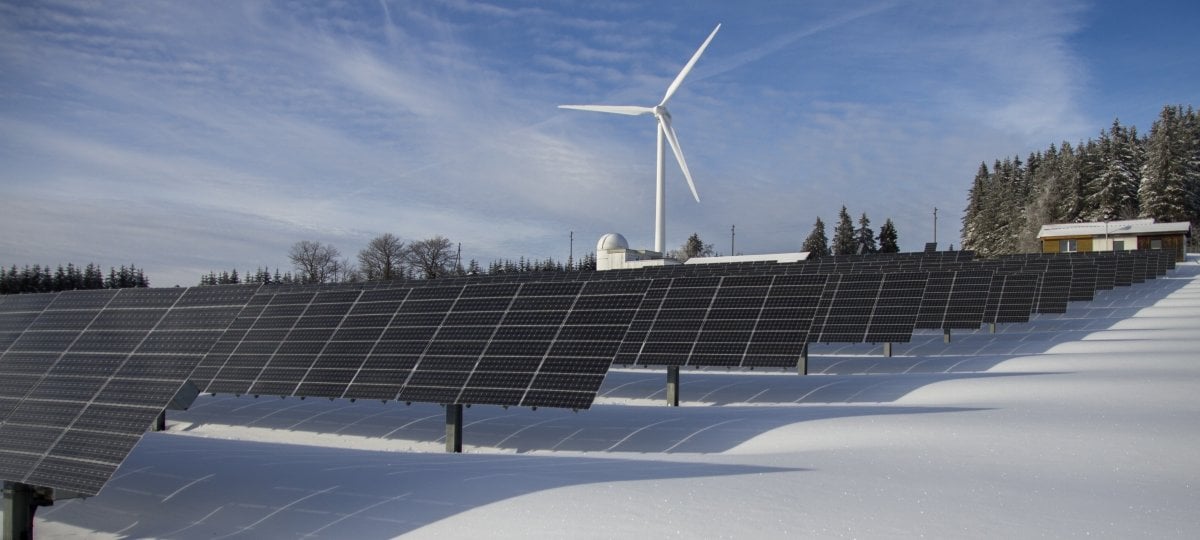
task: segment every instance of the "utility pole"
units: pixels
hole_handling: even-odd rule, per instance
[[[938,210],[936,205],[933,210],[933,243],[937,244],[937,214]]]
[[[569,232],[570,245],[568,261],[567,267],[569,271],[573,266],[573,230]]]
[[[736,225],[734,223],[731,227],[731,247],[730,254],[731,256],[736,255],[735,248],[735,229]]]

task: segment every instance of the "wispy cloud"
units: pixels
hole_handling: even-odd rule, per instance
[[[559,112],[561,103],[653,104],[715,22],[725,25],[672,104],[677,129],[704,202],[693,203],[672,165],[668,172],[668,234],[673,245],[694,231],[715,241],[737,223],[739,252],[796,249],[816,216],[830,220],[842,203],[876,221],[894,217],[908,248],[925,240],[931,206],[958,211],[977,162],[1092,133],[1099,128],[1077,98],[1091,80],[1083,54],[1072,43],[1087,7],[1057,3],[784,3],[750,9],[721,2],[689,4],[617,3],[563,6],[542,2],[382,2],[354,4],[56,3],[0,4],[0,191],[0,259],[48,263],[91,260],[107,265],[137,262],[166,284],[193,282],[201,271],[261,264],[284,266],[288,245],[306,237],[335,243],[349,256],[373,236],[387,231],[412,239],[440,233],[462,243],[466,258],[566,257],[568,230],[579,240],[617,230],[639,245],[651,244],[654,150],[652,120]]]

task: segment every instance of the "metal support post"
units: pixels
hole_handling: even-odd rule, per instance
[[[162,432],[166,430],[166,410],[160,412],[155,421],[152,431]]]
[[[993,323],[989,323],[988,328],[989,326],[989,333],[994,334],[996,333],[996,323],[992,322]]]
[[[890,341],[883,344],[883,357],[893,357],[893,345]]]
[[[46,488],[40,488],[17,482],[5,481],[3,487],[4,511],[3,540],[33,540],[34,516],[37,508],[41,506],[49,506],[53,504],[53,500]]]
[[[666,394],[668,406],[679,407],[679,366],[669,366],[667,370],[667,385]]]
[[[801,352],[797,365],[797,373],[801,375],[808,375],[808,343],[804,343]]]
[[[949,328],[944,328],[943,331],[943,339],[944,343],[951,343],[952,339],[951,338],[951,329]]]
[[[446,451],[450,453],[462,453],[463,404],[446,404]]]

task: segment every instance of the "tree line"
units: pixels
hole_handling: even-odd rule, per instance
[[[1042,225],[1053,223],[1095,222],[1141,218],[1153,218],[1161,222],[1200,222],[1200,118],[1191,106],[1164,106],[1147,136],[1140,136],[1135,126],[1123,126],[1117,119],[1096,138],[1072,145],[1066,141],[1029,155],[1023,163],[1018,156],[995,161],[991,168],[982,162],[970,189],[961,230],[962,246],[985,256],[1038,251],[1040,246],[1036,236]]]
[[[199,285],[217,285],[243,283],[311,284],[316,283],[345,283],[402,279],[434,279],[454,276],[534,272],[557,272],[596,269],[595,253],[589,253],[577,261],[568,258],[565,264],[552,258],[537,260],[522,257],[515,261],[507,259],[492,261],[485,270],[475,258],[464,265],[461,259],[461,249],[447,238],[439,235],[427,239],[405,242],[390,232],[371,239],[357,254],[353,260],[342,255],[340,250],[332,244],[304,239],[292,245],[287,255],[293,271],[281,273],[277,267],[272,274],[268,267],[259,267],[254,273],[241,274],[235,269],[218,273],[213,271],[201,276]]]
[[[20,269],[14,264],[5,271],[0,271],[0,294],[38,293],[88,289],[109,289],[143,287],[149,287],[149,281],[142,270],[133,265],[111,268],[106,276],[101,268],[93,263],[81,267],[69,262],[65,267],[61,265],[52,270],[50,266],[34,265]]]
[[[821,218],[817,217],[812,230],[802,245],[802,251],[809,251],[809,259],[818,259],[825,256],[882,253],[899,253],[898,234],[893,221],[888,217],[877,235],[870,225],[870,220],[865,212],[861,214],[856,228],[844,204],[838,213],[838,223],[834,226],[832,245],[826,233],[826,226]]]

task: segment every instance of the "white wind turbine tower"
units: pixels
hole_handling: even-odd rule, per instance
[[[671,116],[666,107],[667,103],[680,86],[720,28],[719,23],[683,68],[668,88],[661,102],[655,107],[635,106],[582,105],[560,105],[559,108],[611,113],[636,116],[652,114],[657,120],[657,171],[655,223],[655,251],[665,253],[665,158],[664,137],[672,150],[696,201],[700,200],[673,127],[671,123]]]

